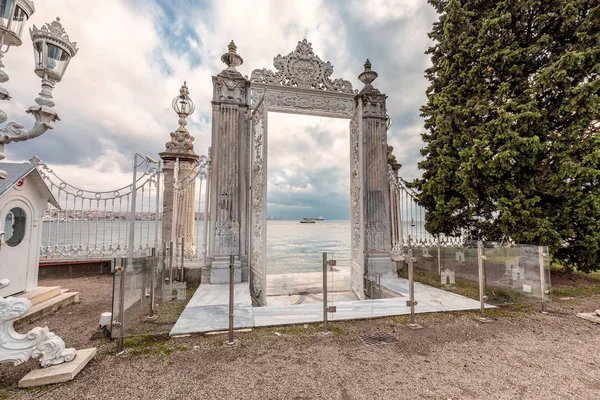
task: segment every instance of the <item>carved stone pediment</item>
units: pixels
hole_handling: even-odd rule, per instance
[[[274,67],[278,70],[274,72],[265,68],[253,70],[250,80],[253,83],[259,83],[280,86],[285,86],[296,87],[304,89],[312,89],[352,94],[356,92],[349,81],[338,79],[331,80],[330,77],[333,72],[333,67],[331,63],[322,61],[318,56],[314,54],[311,44],[305,39],[299,42],[295,50],[290,53],[286,56],[277,55],[274,59]]]

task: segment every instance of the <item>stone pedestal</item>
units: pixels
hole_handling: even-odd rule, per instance
[[[223,283],[223,276],[228,281],[229,256],[234,255],[239,266],[246,269],[248,257],[248,190],[250,170],[249,125],[248,119],[250,99],[250,82],[234,68],[243,62],[232,42],[229,46],[229,52],[224,54],[221,59],[229,67],[213,78],[211,168],[209,212],[211,230],[210,235],[209,261],[211,270],[210,275],[211,283]],[[236,271],[236,282],[243,277],[239,267]]]
[[[210,284],[218,284],[229,283],[229,257],[221,256],[223,257],[217,257],[213,262],[210,269]],[[234,282],[238,283],[242,282],[242,264],[240,260],[236,260],[234,263]]]

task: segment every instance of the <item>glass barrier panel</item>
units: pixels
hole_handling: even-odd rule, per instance
[[[484,248],[485,262],[484,260],[485,293],[490,303],[499,305],[516,303],[523,296],[542,298],[542,282],[540,270],[540,246],[518,245],[506,246],[500,243],[484,242]]]
[[[116,268],[113,277],[113,319],[114,323],[111,330],[111,338],[126,337],[146,335],[156,335],[165,334],[169,332],[183,310],[189,299],[187,284],[171,278],[177,271],[172,270],[175,266],[176,259],[166,246],[167,251],[155,251],[154,256],[134,257],[131,261],[126,258],[115,260],[116,267],[123,265],[125,268]]]
[[[549,250],[547,246],[542,246],[541,249],[542,251],[543,261],[545,284],[545,293],[547,296],[547,300],[550,300],[551,290],[551,278],[550,263]]]

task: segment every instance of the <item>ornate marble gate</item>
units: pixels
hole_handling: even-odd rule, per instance
[[[224,248],[209,249],[210,283],[219,282],[218,268],[224,268],[223,257],[235,254],[244,272],[249,265],[249,274],[242,272],[240,280],[249,280],[251,293],[257,304],[266,305],[266,217],[268,111],[350,119],[350,138],[352,278],[352,289],[360,299],[364,298],[364,278],[368,275],[393,272],[390,250],[389,184],[387,174],[386,97],[370,84],[377,76],[368,60],[359,78],[366,86],[359,93],[348,80],[329,78],[334,71],[331,63],[322,61],[313,51],[311,44],[304,38],[290,54],[273,58],[276,71],[258,69],[253,71],[249,80],[241,75],[235,68],[243,62],[233,41],[221,59],[229,66],[213,79],[213,128],[212,145],[214,168],[221,172],[211,178],[211,192],[210,211],[211,225],[232,230],[237,242]],[[231,148],[237,143],[238,149]]]

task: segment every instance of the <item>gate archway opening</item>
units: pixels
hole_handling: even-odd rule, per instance
[[[322,301],[322,252],[334,257],[337,263],[335,267],[330,268],[328,293],[329,301],[356,300],[350,288],[350,221],[349,148],[348,121],[340,119],[269,112],[269,124],[267,186],[267,249],[266,253],[267,275],[267,303],[271,306],[287,306]]]

